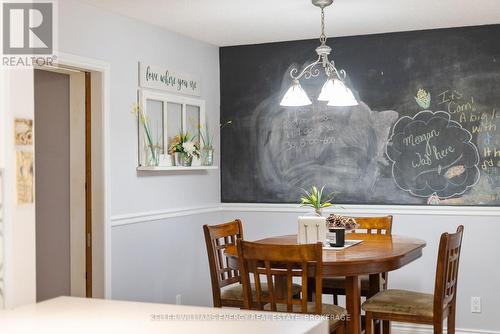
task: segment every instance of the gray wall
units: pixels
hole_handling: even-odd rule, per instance
[[[243,219],[247,239],[255,239],[263,236],[296,232],[296,213],[273,213],[256,210],[223,212],[222,218],[217,213],[151,220],[151,216],[192,207],[220,206],[219,172],[138,175],[135,169],[137,161],[136,122],[129,113],[131,104],[136,100],[137,80],[137,64],[138,60],[162,66],[172,66],[180,71],[198,74],[202,80],[202,96],[207,102],[207,116],[211,121],[219,119],[219,67],[217,47],[189,39],[156,27],[114,14],[74,0],[59,1],[59,44],[62,52],[100,59],[110,63],[111,71],[110,159],[111,163],[111,214],[113,223],[125,217],[142,217],[139,223],[112,227],[111,240],[112,298],[174,303],[176,294],[181,293],[185,304],[211,305],[210,283],[201,227],[202,223],[216,223],[236,217]],[[500,278],[500,270],[495,266],[487,266],[484,259],[495,260],[500,252],[496,237],[500,232],[497,216],[448,216],[411,214],[396,216],[395,233],[418,237],[429,241],[423,258],[399,271],[391,274],[391,287],[404,287],[431,292],[435,265],[435,256],[439,234],[446,230],[452,230],[460,223],[467,224],[459,291],[459,315],[457,319],[459,327],[500,331],[498,314],[500,297],[493,286]],[[483,314],[470,314],[470,299],[471,295],[483,297]],[[216,159],[218,165],[218,149]]]
[[[110,131],[109,135],[110,145],[109,155],[110,163],[110,213],[112,221],[121,216],[145,215],[195,206],[218,206],[220,202],[220,189],[219,172],[215,170],[205,172],[137,173],[137,120],[131,113],[131,106],[137,99],[139,61],[161,66],[167,66],[177,71],[197,75],[201,81],[201,97],[206,103],[206,117],[213,126],[219,123],[219,60],[218,47],[190,39],[154,26],[112,13],[76,0],[59,1],[59,46],[60,52],[101,60],[110,64]],[[205,287],[209,287],[209,280],[196,287],[181,284],[188,279],[191,272],[185,272],[181,264],[190,268],[205,260],[205,253],[198,252],[195,257],[187,253],[185,261],[179,262],[179,251],[173,246],[180,240],[187,242],[191,236],[195,239],[201,236],[201,221],[192,222],[188,219],[173,219],[173,224],[164,226],[164,221],[142,224],[113,227],[111,233],[111,298],[173,302],[172,297],[182,289],[201,292],[188,297],[187,291],[186,301],[193,304],[207,304],[210,300],[202,296]],[[198,267],[208,274],[208,267],[204,264]],[[216,148],[215,162],[218,166],[219,153]],[[176,234],[176,230],[189,232]],[[177,283],[171,284],[170,279],[175,279]],[[215,148],[220,147],[216,138]]]
[[[179,72],[190,73],[199,77],[201,81],[201,98],[206,101],[206,117],[213,126],[219,123],[219,56],[217,47],[187,38],[160,28],[112,13],[75,0],[59,1],[59,47],[61,52],[102,60],[110,64],[110,166],[110,179],[111,215],[118,215],[175,208],[190,207],[194,205],[207,206],[218,204],[220,200],[219,171],[209,171],[205,173],[151,173],[141,176],[136,172],[137,162],[137,120],[131,113],[132,103],[137,101],[138,77],[138,61],[160,66],[167,66]],[[216,164],[218,164],[218,150],[216,150]]]
[[[69,104],[69,75],[45,71],[35,70],[34,76],[35,108],[35,130],[36,138],[35,147],[36,217],[36,280],[37,302],[62,295],[70,295],[70,175],[70,164],[69,147],[70,143]]]

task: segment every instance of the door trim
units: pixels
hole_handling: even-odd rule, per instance
[[[91,121],[92,119],[91,106],[91,72],[85,72],[85,134],[85,242],[85,270],[86,298],[92,298],[92,284],[93,280],[92,255],[92,193],[92,127]]]
[[[101,110],[102,138],[101,149],[102,153],[101,160],[103,164],[103,202],[104,242],[104,297],[111,300],[111,235],[110,212],[110,124],[110,64],[100,60],[59,52],[56,64],[60,66],[77,68],[86,71],[100,72],[102,80],[101,99]]]

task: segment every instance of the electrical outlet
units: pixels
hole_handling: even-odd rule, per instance
[[[471,312],[474,313],[481,313],[481,297],[471,297]]]
[[[181,295],[182,294],[177,294],[175,298],[176,302],[176,305],[180,305],[182,304]]]

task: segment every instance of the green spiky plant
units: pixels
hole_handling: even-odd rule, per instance
[[[334,195],[333,193],[327,194],[329,195],[324,196],[323,192],[326,185],[324,185],[320,190],[315,186],[312,187],[311,191],[306,191],[308,190],[303,189],[303,194],[300,199],[301,203],[301,206],[305,207],[309,207],[313,208],[318,216],[322,216],[322,210],[327,207],[334,205],[330,202],[333,200]]]
[[[134,103],[132,107],[132,113],[138,117],[140,124],[142,124],[143,128],[144,139],[147,146],[151,153],[151,157],[147,164],[157,166],[159,163],[159,155],[161,147],[159,143],[160,143],[160,139],[159,135],[157,135],[156,144],[153,140],[153,136],[149,119],[145,111],[141,108],[139,104]],[[157,134],[161,132],[157,130]]]
[[[204,128],[200,126],[200,131],[199,135],[204,148],[209,149],[213,149],[213,145],[215,138],[218,133],[209,134],[208,126],[207,124]],[[228,125],[232,123],[232,120],[229,120],[219,125],[220,130],[221,130]]]

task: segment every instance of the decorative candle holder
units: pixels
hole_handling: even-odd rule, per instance
[[[327,236],[330,247],[344,247],[345,245],[345,228],[331,228],[329,229],[328,238]]]

